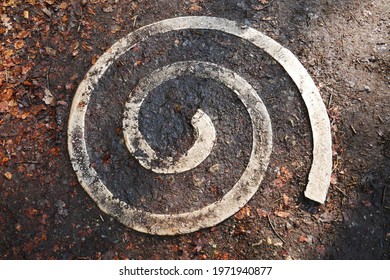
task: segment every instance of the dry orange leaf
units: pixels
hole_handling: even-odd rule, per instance
[[[259,216],[264,218],[265,217],[269,216],[268,215],[268,212],[259,208],[256,210]]]
[[[46,110],[46,106],[42,104],[38,105],[35,105],[31,107],[30,106],[30,111],[33,115],[37,115],[40,111],[45,110]]]
[[[14,54],[14,50],[10,49],[6,49],[3,53],[5,59],[7,60]]]
[[[63,10],[67,9],[67,8],[69,4],[66,2],[62,2],[59,6],[59,8],[63,9]]]
[[[95,54],[92,56],[92,64],[94,65],[96,62],[99,56]]]
[[[285,206],[288,206],[290,202],[290,198],[285,194],[283,194],[283,201]]]
[[[307,236],[301,235],[299,238],[299,242],[304,243],[312,243],[312,240]]]
[[[93,50],[94,49],[90,46],[84,41],[82,43],[82,48],[87,51],[89,51],[89,52]]]
[[[198,11],[202,10],[202,7],[196,4],[192,4],[190,8],[190,11]]]
[[[23,75],[28,73],[32,68],[32,65],[28,65],[23,67],[22,68],[22,73]]]
[[[286,218],[290,216],[290,213],[288,212],[280,211],[276,211],[274,212],[276,216],[283,218]]]
[[[6,101],[1,101],[0,104],[0,113],[4,113],[4,112],[8,111],[9,105],[8,107],[8,102]]]
[[[28,35],[29,37],[30,32],[28,30],[24,30],[20,32],[17,36],[18,39],[23,39],[27,37]]]
[[[22,40],[17,40],[14,45],[15,49],[17,50],[21,49],[24,45],[24,41]]]
[[[12,178],[12,174],[9,172],[7,172],[3,175],[9,180],[13,179]]]
[[[250,207],[245,207],[240,210],[240,211],[236,213],[234,217],[239,220],[241,220],[247,217],[250,217],[251,212]]]
[[[57,147],[53,147],[55,148],[50,149],[50,153],[55,156],[58,156],[59,154],[59,148]]]

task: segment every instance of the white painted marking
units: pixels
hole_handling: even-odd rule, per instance
[[[222,199],[202,208],[192,212],[168,215],[145,212],[134,208],[119,199],[115,198],[99,178],[95,170],[91,166],[85,140],[85,117],[89,100],[95,86],[111,64],[135,44],[152,36],[174,30],[193,29],[206,29],[219,31],[234,35],[249,41],[269,54],[281,64],[294,81],[301,93],[309,114],[313,136],[313,161],[309,176],[309,182],[305,192],[306,196],[323,204],[325,200],[330,181],[332,165],[330,123],[320,95],[313,81],[305,69],[294,55],[275,41],[256,30],[251,28],[242,29],[234,22],[225,19],[208,17],[182,17],[161,21],[141,28],[116,42],[108,51],[101,56],[88,72],[85,78],[80,84],[73,101],[68,126],[68,147],[74,169],[82,186],[98,205],[102,211],[111,215],[127,226],[139,231],[153,234],[170,235],[192,232],[202,228],[214,226],[232,215],[245,205],[257,190],[263,177],[268,164],[272,145],[272,136],[270,120],[266,108],[253,88],[242,78],[230,70],[220,67],[218,71],[232,74],[236,79],[233,84],[232,80],[223,81],[238,94],[250,114],[253,130],[253,147],[247,168],[239,180],[234,186]],[[206,75],[213,79],[220,80],[220,76],[214,77],[212,71]]]
[[[142,166],[157,173],[171,174],[184,172],[193,169],[206,159],[209,155],[214,145],[216,138],[216,134],[215,129],[209,116],[199,108],[191,120],[197,136],[194,144],[186,153],[176,160],[171,157],[160,158],[147,142],[139,130],[138,120],[139,112],[143,102],[150,91],[159,85],[171,79],[176,78],[182,74],[191,66],[190,63],[176,63],[155,71],[139,82],[136,89],[131,94],[131,98],[126,104],[123,121],[123,128],[125,142],[128,149],[137,159]]]

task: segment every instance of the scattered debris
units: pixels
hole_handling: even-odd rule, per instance
[[[48,88],[45,88],[44,91],[45,94],[42,100],[44,101],[46,105],[50,105],[51,106],[55,105],[56,101],[55,103],[55,99],[54,97]]]
[[[12,174],[9,172],[7,172],[3,175],[9,180],[13,179],[12,178]]]
[[[269,215],[266,217],[268,217],[268,221],[270,226],[272,230],[279,239],[284,243],[286,243],[286,242],[278,233],[275,229],[273,224],[271,220]]]

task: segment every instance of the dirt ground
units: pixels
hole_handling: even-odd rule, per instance
[[[3,0],[0,9],[0,244],[0,259],[390,259],[390,51],[390,7],[385,0],[340,1],[332,0],[293,1],[283,0],[141,0],[137,1],[91,0],[26,0]],[[259,30],[291,50],[308,70],[319,89],[331,120],[333,143],[333,173],[326,203],[321,205],[305,199],[303,195],[310,163],[310,127],[302,101],[295,90],[288,99],[277,99],[277,94],[264,97],[274,121],[275,145],[266,177],[257,193],[240,212],[216,226],[193,233],[171,237],[147,235],[127,228],[100,210],[80,185],[70,162],[67,147],[67,122],[72,101],[78,85],[97,58],[120,38],[142,26],[161,20],[186,15],[204,15],[226,18]],[[270,66],[272,75],[267,80],[279,79],[286,88],[293,85]],[[251,61],[236,61],[238,72],[252,72]],[[135,62],[135,66],[150,58],[143,53]],[[150,134],[156,133],[151,123]],[[145,112],[153,112],[153,104]],[[102,160],[109,161],[111,156],[105,156]],[[288,91],[280,86],[280,92]]]

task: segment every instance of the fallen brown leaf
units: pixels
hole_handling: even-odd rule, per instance
[[[8,103],[7,101],[0,101],[0,113],[4,113],[8,111],[9,108]]]
[[[286,218],[290,216],[290,213],[289,212],[279,211],[275,211],[274,214],[279,217],[284,218]]]
[[[24,45],[24,41],[22,40],[17,40],[14,45],[15,49],[17,50],[21,49]]]
[[[312,242],[312,241],[309,237],[302,235],[299,237],[299,242],[304,243],[306,243],[311,244]]]
[[[259,216],[263,218],[268,216],[268,212],[259,208],[257,209],[256,210]]]
[[[195,12],[193,11],[198,11],[202,10],[202,7],[196,4],[192,4],[190,8],[190,11]]]
[[[59,8],[64,10],[67,9],[67,8],[69,4],[66,2],[62,2],[59,6]]]
[[[290,202],[290,198],[285,194],[283,194],[283,201],[285,206],[288,206]]]
[[[9,180],[13,179],[12,178],[12,174],[9,172],[7,172],[3,175]]]
[[[17,36],[18,39],[23,39],[29,36],[30,34],[31,33],[27,30],[24,30],[20,32]]]
[[[280,167],[280,171],[278,174],[276,178],[273,182],[274,186],[280,189],[283,187],[292,180],[293,176],[291,172],[287,169],[287,167],[282,166]]]
[[[251,212],[250,207],[246,206],[248,207],[243,207],[240,211],[236,213],[234,217],[238,220],[241,220],[247,217],[250,217]]]

